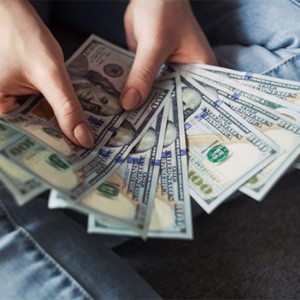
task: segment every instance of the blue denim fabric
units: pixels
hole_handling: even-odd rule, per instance
[[[107,247],[100,236],[87,235],[82,227],[59,210],[49,211],[46,206],[46,199],[38,198],[24,207],[17,207],[5,189],[0,190],[0,298],[7,299],[101,299],[136,299],[159,298],[147,283]],[[289,79],[300,80],[300,0],[239,0],[211,1],[191,1],[194,11],[212,45],[221,66],[239,70],[245,70]],[[120,1],[120,12],[109,13],[110,2],[101,1],[73,2],[72,8],[68,9],[69,2],[56,2],[55,7],[63,10],[55,14],[56,18],[80,33],[85,29],[87,33],[94,32],[118,44],[124,43],[126,37],[120,30],[115,34],[115,21],[108,22],[111,16],[121,16],[124,10],[124,1]],[[100,23],[101,5],[106,5],[104,18]],[[107,35],[103,35],[103,28],[97,28],[97,24],[104,24]],[[34,1],[35,6],[39,6],[43,3]],[[117,9],[116,0],[112,9]],[[50,13],[45,12],[45,16],[50,18]],[[97,13],[96,6],[99,6],[99,16]],[[84,6],[88,8],[84,14]],[[88,11],[95,16],[88,15]],[[81,8],[76,10],[75,6]]]
[[[220,65],[229,68],[238,70],[249,71],[292,80],[300,80],[300,74],[299,70],[300,64],[300,4],[299,0],[245,0],[215,1],[196,1],[192,2],[194,10],[199,19],[203,29],[208,37],[212,45]]]
[[[70,218],[60,210],[52,211],[47,208],[46,197],[39,197],[23,207],[17,207],[11,196],[5,189],[1,188],[0,195],[0,299],[26,299],[30,300],[41,299],[129,299],[156,299],[160,298],[154,290],[134,271],[109,248],[104,243],[101,236],[94,236],[86,234],[86,229]]]
[[[0,243],[0,257],[1,267],[0,271],[1,285],[1,295],[4,295],[4,299],[84,299],[92,299],[90,295],[44,250],[28,232],[21,227],[18,227],[10,217],[2,204],[0,206],[0,232],[1,236]]]

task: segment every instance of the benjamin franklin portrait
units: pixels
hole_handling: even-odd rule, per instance
[[[81,104],[84,110],[88,111],[97,115],[106,116],[110,116],[119,114],[123,112],[123,109],[120,104],[119,101],[120,94],[108,80],[104,76],[92,70],[87,72],[87,77],[88,81],[74,84],[74,87]]]
[[[129,122],[125,120],[121,125],[114,133],[110,139],[107,144],[107,146],[114,147],[120,147],[129,144],[134,140],[135,136],[135,130],[133,126]]]
[[[183,88],[182,93],[183,104],[184,118],[185,120],[191,115],[200,107],[201,101],[201,96],[196,90],[189,88],[185,87],[187,88]]]

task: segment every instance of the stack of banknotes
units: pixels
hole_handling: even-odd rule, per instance
[[[0,123],[1,136],[0,143],[0,178],[21,206],[39,194],[50,189],[49,208],[70,208],[88,215],[88,232],[131,236],[190,239],[193,235],[191,209],[191,198],[195,200],[208,214],[238,190],[260,202],[283,174],[292,166],[300,167],[300,160],[296,160],[300,152],[300,83],[249,73],[199,64],[182,64],[166,65],[162,67],[145,104],[135,111],[124,111],[119,103],[119,96],[134,59],[133,54],[92,34],[67,62],[67,67],[77,94],[95,135],[95,146],[91,149],[81,148],[71,143],[61,132],[51,107],[42,95],[31,97],[16,112],[1,116]]]

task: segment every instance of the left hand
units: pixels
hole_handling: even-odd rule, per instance
[[[171,1],[159,0],[132,0],[128,6],[124,18],[127,41],[130,50],[136,52],[136,56],[131,70],[123,89],[121,96],[121,103],[124,108],[128,110],[137,108],[142,105],[145,101],[157,74],[158,70],[165,61],[187,63],[200,63],[216,65],[217,63],[215,56],[205,36],[193,14],[188,0],[175,0]]]

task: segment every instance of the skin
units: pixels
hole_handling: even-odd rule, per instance
[[[18,107],[16,100],[16,96],[30,94],[39,92],[43,93],[45,97],[52,107],[57,118],[60,127],[67,137],[75,143],[90,148],[93,144],[93,137],[89,125],[71,84],[67,71],[64,64],[64,58],[60,47],[50,32],[35,12],[31,5],[25,1],[13,0],[15,1],[3,0],[0,3],[0,22],[6,26],[0,26],[1,44],[6,46],[0,48],[0,63],[2,71],[0,75],[0,113],[4,114],[10,112]]]
[[[72,86],[64,63],[64,59],[61,48],[53,36],[31,6],[26,0],[0,0],[0,27],[1,45],[6,45],[0,48],[0,63],[2,72],[0,74],[0,114],[6,114],[16,109],[19,105],[16,101],[17,96],[41,92],[52,107],[60,127],[64,133],[72,142],[87,148],[92,147],[94,142],[92,132]],[[216,64],[216,59],[205,37],[193,15],[188,1],[140,0],[133,0],[129,4],[124,17],[125,28],[129,48],[136,53],[136,58],[121,95],[120,101],[123,107],[128,110],[136,108],[143,104],[153,83],[156,74],[160,67],[165,61],[178,62],[198,62],[210,64]]]
[[[139,107],[145,100],[154,81],[156,75],[161,65],[166,61],[172,62],[189,63],[195,62],[207,64],[216,65],[217,62],[213,52],[206,38],[194,16],[188,0],[132,0],[128,6],[125,15],[124,21],[128,46],[136,55],[133,66],[121,95],[121,103],[125,109],[133,109]]]

